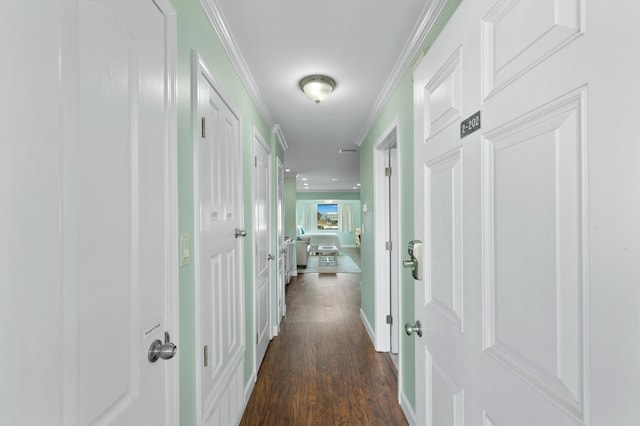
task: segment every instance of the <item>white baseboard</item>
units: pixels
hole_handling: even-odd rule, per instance
[[[416,425],[415,413],[408,400],[404,392],[401,392],[401,402],[400,404],[402,409],[409,424],[409,425],[414,426]]]
[[[244,392],[244,401],[242,409],[242,413],[244,414],[244,412],[248,403],[256,382],[256,378],[254,374],[250,377],[248,382],[245,387]]]
[[[360,308],[360,315],[361,319],[370,338],[375,348],[375,334],[363,311]]]

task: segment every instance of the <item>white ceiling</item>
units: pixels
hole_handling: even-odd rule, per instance
[[[203,5],[262,114],[269,125],[276,126],[286,145],[285,168],[292,170],[287,175],[298,175],[297,186],[302,191],[305,177],[310,191],[359,191],[359,153],[339,153],[340,148],[355,149],[360,144],[424,38],[446,0],[326,0],[319,2],[300,0],[203,0]],[[299,80],[310,74],[325,74],[337,81],[337,88],[329,98],[318,105],[307,99],[298,87]]]

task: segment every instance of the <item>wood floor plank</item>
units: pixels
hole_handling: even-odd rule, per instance
[[[271,341],[259,372],[257,381],[240,424],[244,426],[262,425],[332,425],[408,425],[397,399],[397,373],[388,354],[376,352],[360,319],[360,274],[324,274],[306,273],[293,278],[286,290],[287,315],[282,322],[280,334]]]

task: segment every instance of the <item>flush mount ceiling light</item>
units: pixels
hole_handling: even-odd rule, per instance
[[[299,83],[301,89],[309,99],[318,104],[329,96],[336,87],[336,81],[329,77],[324,75],[311,75],[302,79]]]

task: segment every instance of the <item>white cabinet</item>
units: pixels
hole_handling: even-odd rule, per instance
[[[295,240],[286,237],[284,241],[283,247],[284,269],[284,273],[285,283],[288,284],[291,278],[296,272],[296,263],[294,258],[295,244]]]
[[[308,254],[309,240],[297,240],[296,243],[296,261],[297,265],[302,265],[300,266],[307,267]]]

